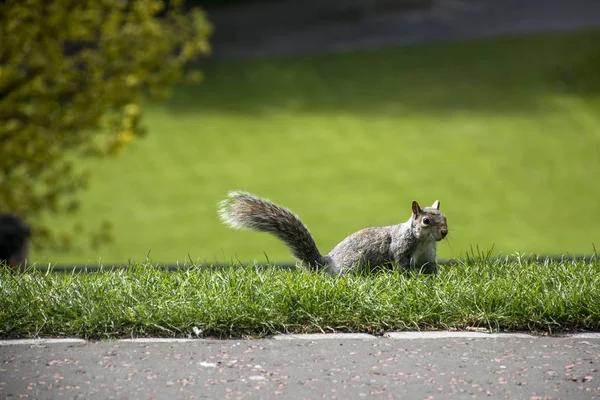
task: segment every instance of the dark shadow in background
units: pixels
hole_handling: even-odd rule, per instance
[[[215,28],[213,42],[217,50],[221,45],[250,46],[255,46],[274,37],[309,28],[321,27],[333,24],[351,24],[362,23],[375,16],[393,13],[401,13],[430,10],[443,1],[436,0],[279,0],[185,0],[186,7],[200,7],[207,13]],[[477,4],[481,0],[460,0],[466,4],[472,3]]]
[[[336,54],[273,57],[268,60],[200,60],[196,66],[205,74],[205,81],[198,85],[179,85],[166,105],[171,113],[223,113],[260,115],[271,110],[284,108],[292,112],[345,112],[357,115],[396,115],[404,113],[449,113],[457,111],[528,114],[548,110],[547,96],[556,93],[568,93],[593,95],[600,91],[600,30],[587,30],[579,32],[554,34],[537,34],[522,38],[507,37],[494,40],[493,47],[486,38],[459,43],[443,43],[404,47],[400,49],[354,51]]]

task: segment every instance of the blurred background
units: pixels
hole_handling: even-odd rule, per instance
[[[293,209],[310,229],[323,254],[345,237],[363,227],[401,223],[409,218],[413,198],[426,206],[438,198],[449,222],[450,236],[437,246],[440,258],[460,257],[475,249],[496,254],[591,254],[600,243],[600,2],[593,0],[327,0],[203,0],[182,2],[179,14],[171,20],[162,8],[143,14],[162,1],[132,1],[112,26],[106,13],[95,17],[99,31],[111,32],[101,69],[89,67],[95,59],[86,55],[84,64],[66,63],[49,75],[76,71],[80,88],[94,81],[96,94],[85,101],[72,94],[61,110],[73,108],[73,113],[44,108],[44,120],[32,120],[29,132],[52,131],[48,126],[56,114],[67,121],[97,108],[98,119],[124,111],[113,125],[63,125],[59,131],[86,131],[85,140],[95,142],[103,129],[121,151],[95,158],[80,150],[63,152],[73,171],[85,171],[85,181],[70,209],[38,203],[23,207],[39,184],[44,166],[16,173],[15,163],[53,151],[47,141],[35,151],[18,150],[12,165],[5,168],[4,189],[23,185],[18,198],[3,200],[2,207],[17,212],[37,228],[38,240],[30,253],[30,262],[61,264],[125,263],[131,261],[222,263],[232,261],[293,262],[285,246],[269,235],[234,231],[219,223],[216,204],[231,190],[250,191]],[[17,130],[7,102],[13,89],[7,83],[0,87],[6,142],[32,144],[16,138],[35,134]],[[167,93],[157,101],[135,82],[166,82]],[[11,61],[17,75],[22,42],[16,42],[11,53],[3,51],[4,68]],[[126,92],[131,87],[130,95],[106,106],[97,100]],[[80,39],[67,38],[76,50],[61,45],[65,54],[80,54]],[[122,82],[109,87],[107,78],[123,71]],[[33,105],[31,93],[19,97],[24,109]],[[59,10],[71,22],[79,10]],[[45,86],[32,96],[39,99],[55,86]],[[173,73],[154,79],[144,68],[162,74],[173,69]],[[134,74],[126,68],[136,59],[142,60]],[[195,6],[204,11],[187,23]],[[162,21],[138,29],[136,24],[148,24],[151,17]],[[63,182],[60,168],[56,167],[54,180]],[[44,50],[44,65],[54,58]],[[4,12],[16,3],[4,1]],[[81,8],[95,6],[82,1]]]

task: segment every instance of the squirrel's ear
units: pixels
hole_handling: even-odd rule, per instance
[[[412,210],[413,214],[417,216],[421,214],[422,210],[418,202],[413,200],[412,203]]]
[[[438,200],[437,200],[433,203],[432,208],[439,210],[440,205],[440,201]]]

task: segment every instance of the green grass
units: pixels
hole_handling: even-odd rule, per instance
[[[172,272],[150,265],[137,264],[126,270],[102,270],[86,273],[48,273],[32,271],[23,275],[10,274],[6,269],[0,270],[0,338],[57,337],[63,336],[102,339],[129,337],[256,337],[285,332],[357,332],[382,333],[387,331],[483,328],[492,331],[508,331],[557,332],[600,329],[600,305],[598,301],[600,284],[600,264],[597,260],[589,262],[498,261],[477,257],[455,267],[443,267],[437,277],[408,275],[393,270],[374,274],[354,274],[335,276],[298,270],[284,270],[275,268],[235,267],[216,269],[191,267]]]
[[[76,248],[71,254],[32,252],[33,261],[58,263],[121,262],[151,259],[162,262],[254,260],[280,262],[292,260],[284,245],[264,234],[235,232],[219,224],[215,205],[231,188],[251,191],[293,208],[310,228],[322,252],[326,252],[345,236],[363,227],[401,222],[409,217],[411,199],[429,204],[438,198],[450,224],[450,240],[439,245],[440,258],[459,256],[473,245],[503,253],[590,253],[600,242],[600,184],[600,88],[595,67],[579,68],[598,57],[599,30],[413,46],[395,49],[240,61],[213,61],[202,64],[207,79],[202,85],[177,87],[169,103],[147,106],[145,117],[150,133],[118,159],[92,164],[93,179],[79,215],[53,221],[60,227],[77,221],[92,227],[109,218],[114,224],[115,242],[97,251]]]

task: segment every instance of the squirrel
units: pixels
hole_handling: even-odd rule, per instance
[[[364,228],[346,237],[328,253],[324,255],[320,253],[310,232],[297,215],[290,210],[271,201],[243,191],[231,191],[226,199],[218,203],[221,222],[235,229],[245,229],[273,234],[287,245],[294,256],[311,269],[323,269],[336,274],[373,267],[390,266],[396,264],[405,269],[413,269],[423,273],[435,274],[437,270],[436,257],[436,242],[445,238],[448,233],[446,216],[439,211],[440,203],[437,199],[431,207],[421,207],[416,201],[412,201],[412,215],[406,222],[394,225]]]

